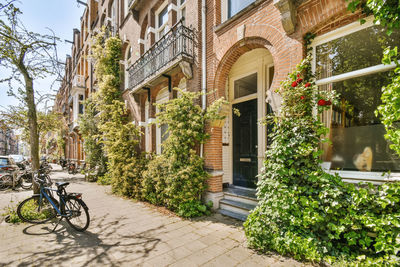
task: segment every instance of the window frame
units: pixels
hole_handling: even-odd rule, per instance
[[[228,20],[232,18],[237,14],[239,13],[250,5],[257,1],[256,0],[252,0],[254,1],[244,7],[240,10],[234,14],[230,16],[230,2],[235,0],[223,0],[224,2],[224,6],[221,10],[221,12],[224,11],[223,13],[224,17],[223,19],[224,21]],[[242,0],[236,0],[240,2]],[[223,10],[224,9],[226,10]]]
[[[164,2],[158,9],[155,14],[155,19],[156,19],[155,23],[156,37],[156,41],[160,40],[165,34],[167,32],[168,32],[169,13],[168,9],[168,1],[164,1]],[[166,9],[167,11],[167,19],[160,27],[159,24],[159,15]],[[164,32],[163,36],[162,34],[161,36],[161,32]],[[165,33],[164,31],[165,29]]]
[[[124,64],[125,66],[124,75],[125,75],[124,79],[125,85],[125,89],[128,89],[129,87],[129,74],[128,70],[131,64],[132,52],[132,47],[133,46],[129,45],[126,51],[125,56],[125,60]]]
[[[160,104],[165,103],[169,100],[169,94],[168,87],[165,87],[158,92],[156,99],[156,104]],[[156,154],[161,154],[162,150],[161,148],[162,142],[161,129],[161,125],[157,124],[156,127]],[[160,112],[159,108],[157,106],[156,109],[156,114]]]
[[[367,18],[365,23],[361,25],[358,20],[345,26],[316,37],[312,42],[311,46],[312,50],[312,70],[314,74],[316,70],[316,47],[329,42],[364,29],[374,26],[376,26],[373,22],[373,16]],[[400,172],[378,172],[376,171],[368,172],[348,170],[331,170],[326,169],[327,172],[341,176],[345,182],[356,183],[368,181],[377,184],[390,181],[400,181]],[[388,71],[396,67],[395,62],[390,65],[386,65],[380,64],[356,70],[336,75],[318,80],[316,80],[316,85],[319,86],[365,76],[372,74]]]
[[[177,0],[178,7],[178,11],[177,18],[178,16],[178,21],[182,20],[182,18],[184,18],[183,21],[185,21],[186,17],[186,6],[187,0],[184,0],[184,3],[181,3],[182,0]],[[182,16],[183,12],[183,9],[185,9],[185,17]]]

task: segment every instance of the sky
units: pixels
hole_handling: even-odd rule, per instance
[[[26,28],[31,31],[44,34],[49,34],[48,28],[52,29],[57,37],[58,37],[63,41],[58,44],[57,49],[58,56],[61,61],[65,63],[65,58],[67,54],[71,54],[71,44],[64,42],[65,39],[72,40],[73,32],[73,28],[77,28],[80,29],[80,20],[85,8],[83,5],[78,5],[77,0],[17,0],[16,6],[20,8],[23,13],[21,19]],[[34,81],[34,89],[42,95],[47,93],[54,94],[59,87],[59,83],[54,84],[52,89],[51,86],[56,77],[56,76]],[[15,98],[7,95],[8,84],[0,84],[0,110],[9,105],[19,105],[19,101]],[[0,77],[3,77],[7,70],[0,68]],[[47,102],[47,107],[51,107],[53,105],[53,101],[49,99]],[[46,100],[40,104],[39,109],[44,109]],[[0,0],[1,3],[9,2],[6,0]]]

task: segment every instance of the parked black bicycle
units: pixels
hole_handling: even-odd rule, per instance
[[[82,199],[82,193],[67,193],[65,189],[69,184],[68,182],[56,182],[57,189],[51,188],[52,182],[48,176],[36,172],[34,179],[34,181],[40,185],[40,194],[36,194],[20,203],[17,209],[17,214],[22,221],[37,224],[45,223],[57,217],[59,219],[53,230],[54,231],[60,222],[65,218],[68,224],[77,231],[84,231],[89,227],[90,220],[88,208]],[[56,200],[53,196],[53,192],[55,191],[60,200]]]

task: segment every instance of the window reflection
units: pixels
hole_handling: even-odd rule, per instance
[[[324,144],[324,150],[323,161],[331,163],[331,169],[338,170],[381,171],[400,171],[400,160],[389,147],[389,144],[384,137],[385,130],[378,117],[375,116],[375,111],[381,103],[381,87],[389,83],[389,76],[387,72],[380,73],[351,79],[319,87],[322,90],[334,90],[340,94],[340,100],[338,105],[332,106],[331,110],[327,111],[322,114],[322,120],[326,126],[330,128],[330,135],[331,145]]]

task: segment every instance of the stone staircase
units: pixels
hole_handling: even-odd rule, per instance
[[[250,211],[256,207],[257,201],[255,193],[255,189],[251,189],[233,186],[234,185],[230,185],[229,187],[224,189],[224,198],[219,201],[219,208],[218,212],[223,215],[228,216],[245,222]]]

